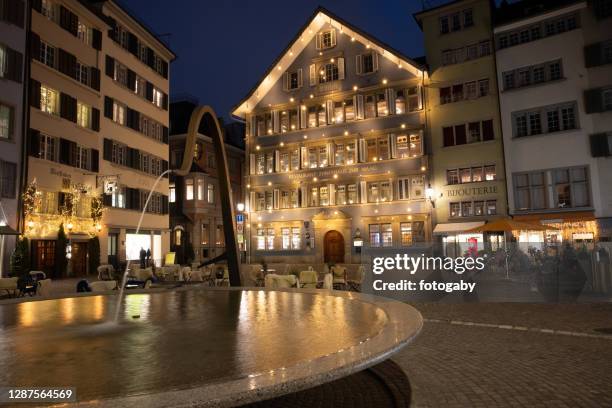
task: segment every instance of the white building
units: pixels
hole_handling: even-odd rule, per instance
[[[546,222],[558,229],[546,232],[549,240],[593,241],[605,231],[598,232],[598,221],[612,216],[612,201],[608,198],[610,193],[609,170],[606,176],[605,165],[609,166],[610,159],[594,158],[591,150],[590,135],[604,130],[598,128],[596,115],[591,114],[584,93],[590,88],[590,70],[585,66],[584,47],[595,39],[587,40],[586,28],[595,24],[594,10],[583,1],[535,2],[523,1],[500,7],[495,29],[496,55],[508,191],[509,213],[519,219]],[[545,237],[525,236],[520,239],[532,241]],[[607,66],[607,80],[611,77]]]

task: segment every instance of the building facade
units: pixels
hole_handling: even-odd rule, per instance
[[[1,0],[0,5],[0,70],[0,229],[9,228],[13,231],[22,231],[20,203],[22,176],[23,144],[23,124],[24,84],[25,72],[26,36],[28,21],[25,2],[20,0]],[[8,273],[10,255],[15,245],[15,235],[0,235],[0,278]]]
[[[425,196],[429,169],[428,143],[424,133],[423,82],[427,74],[420,65],[320,7],[270,68],[256,88],[234,109],[233,114],[246,121],[247,178],[246,185],[248,193],[246,233],[251,263],[264,259],[268,262],[357,263],[362,261],[361,244],[378,252],[397,247],[416,247],[431,238],[431,207]]]
[[[481,244],[485,240],[495,243],[499,238],[495,236],[485,237],[465,231],[507,214],[504,161],[492,33],[492,6],[489,0],[465,0],[456,1],[415,14],[415,19],[423,31],[429,76],[426,82],[426,121],[431,140],[432,168],[431,188],[435,205],[435,239],[451,249],[457,244]]]
[[[167,168],[168,152],[168,113],[167,106],[169,62],[175,56],[140,23],[110,0],[94,4],[73,0],[38,0],[32,2],[30,106],[30,126],[28,138],[28,186],[32,187],[35,209],[26,219],[26,234],[31,240],[32,268],[49,272],[54,279],[63,274],[54,267],[56,258],[65,255],[56,253],[56,240],[61,223],[70,242],[71,254],[67,275],[79,276],[94,272],[88,270],[88,241],[95,236],[99,237],[101,262],[118,263],[127,259],[137,259],[140,248],[151,249],[154,259],[160,259],[169,247],[167,204],[167,178],[159,183],[143,220],[141,234],[135,235],[140,211],[144,207],[145,197],[158,175]]]
[[[211,138],[207,134],[205,126],[201,123],[196,143],[195,156],[190,173],[185,176],[171,175],[170,180],[170,191],[169,198],[170,206],[171,248],[176,254],[178,262],[184,263],[188,261],[203,262],[220,255],[225,252],[224,227],[222,218],[220,193],[215,153]],[[223,127],[233,203],[244,203],[244,188],[243,183],[245,152],[241,144],[244,133],[244,125],[240,124],[236,127],[232,124]],[[177,101],[170,104],[171,125],[170,130],[170,163],[172,168],[181,167],[190,116],[199,103],[191,101]],[[238,245],[244,249],[246,244],[242,241]],[[192,248],[194,253],[189,254]]]
[[[609,240],[610,234],[609,221],[612,209],[610,194],[612,172],[609,145],[611,122],[612,97],[610,59],[610,45],[606,41],[612,39],[612,33],[609,29],[610,20],[599,15],[595,6],[584,1],[524,1],[502,6],[499,10],[495,30],[495,39],[500,101],[503,129],[509,205],[509,212],[516,220],[536,220],[552,227],[547,232],[521,236],[520,240],[526,242],[556,242],[567,241],[590,242],[600,238]]]

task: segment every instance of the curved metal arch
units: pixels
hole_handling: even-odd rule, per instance
[[[220,198],[224,228],[225,248],[226,248],[225,257],[227,261],[231,286],[241,286],[238,255],[238,249],[235,236],[234,225],[234,209],[226,155],[223,134],[214,110],[209,105],[203,105],[195,108],[190,118],[181,167],[173,171],[176,175],[186,176],[190,171],[193,160],[198,132],[202,121],[207,124],[212,134],[205,135],[212,139],[217,167]]]

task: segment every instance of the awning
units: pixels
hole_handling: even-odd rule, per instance
[[[9,226],[7,225],[2,225],[4,226],[0,226],[0,235],[20,235],[20,233]]]
[[[478,221],[476,222],[450,223],[441,223],[436,225],[433,231],[434,235],[441,235],[464,232],[465,231],[484,225],[485,221]]]

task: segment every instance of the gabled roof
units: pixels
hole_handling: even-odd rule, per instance
[[[232,115],[242,118],[256,106],[259,101],[272,87],[283,74],[285,68],[290,66],[314,37],[326,24],[335,28],[341,33],[349,35],[362,43],[369,44],[371,49],[375,50],[384,57],[399,65],[416,76],[421,76],[425,70],[425,67],[386,44],[360,29],[354,26],[323,7],[319,6],[286,47],[270,66],[262,78],[232,110]]]

